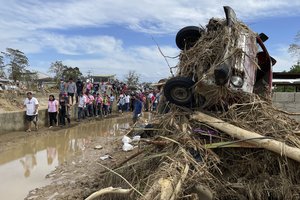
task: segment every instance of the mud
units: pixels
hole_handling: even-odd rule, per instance
[[[96,163],[100,162],[108,166],[114,165],[119,161],[131,155],[134,151],[128,153],[121,150],[120,137],[127,132],[130,127],[131,119],[129,114],[121,117],[101,120],[86,121],[79,124],[73,124],[72,127],[63,129],[56,127],[53,129],[44,129],[30,133],[18,132],[2,135],[0,137],[0,175],[1,179],[0,188],[1,199],[13,200],[26,199],[82,199],[86,197],[94,191],[98,190],[100,186],[97,183],[98,173],[104,170]],[[100,156],[108,154],[113,158],[104,161],[100,160]],[[98,150],[93,147],[99,145],[103,146],[103,149]]]

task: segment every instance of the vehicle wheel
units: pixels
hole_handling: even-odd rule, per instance
[[[177,105],[184,106],[189,105],[192,101],[193,97],[192,86],[196,83],[189,78],[183,77],[175,77],[170,79],[166,82],[164,89],[164,95],[168,101]]]
[[[195,45],[195,44],[201,36],[201,35],[204,30],[199,27],[195,26],[188,26],[183,28],[177,33],[176,38],[176,44],[178,48],[182,50],[187,49],[189,49]]]

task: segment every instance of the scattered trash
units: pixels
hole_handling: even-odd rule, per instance
[[[136,135],[138,136],[134,136],[132,140],[132,142],[136,142],[140,141],[141,137],[142,136]]]
[[[134,146],[128,143],[124,143],[122,148],[124,152],[125,151],[130,151],[134,149]]]
[[[108,154],[105,155],[100,157],[101,160],[105,160],[109,158],[110,159],[114,158]]]
[[[122,141],[124,144],[127,143],[131,143],[132,142],[131,138],[127,137],[129,136],[124,135],[122,139]]]
[[[93,148],[98,150],[103,149],[103,146],[101,145],[97,145]]]

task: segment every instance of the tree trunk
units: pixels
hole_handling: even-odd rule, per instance
[[[287,145],[282,142],[277,141],[273,139],[267,139],[263,136],[257,133],[249,131],[246,130],[233,125],[216,118],[210,116],[200,112],[195,113],[197,114],[192,115],[192,119],[193,119],[206,124],[210,126],[220,130],[226,133],[234,138],[239,138],[237,139],[245,140],[249,139],[248,143],[254,144],[258,146],[269,150],[279,154],[282,156],[285,156],[296,161],[300,162],[300,149],[298,148],[292,147]]]

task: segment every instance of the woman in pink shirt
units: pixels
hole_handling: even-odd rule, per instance
[[[55,99],[54,95],[49,95],[48,108],[48,112],[49,116],[50,124],[49,128],[52,128],[52,126],[57,124],[57,120],[58,106],[58,101],[56,100]],[[54,121],[54,125],[53,123]]]
[[[91,94],[88,95],[89,101],[88,109],[89,111],[90,117],[93,117],[94,115],[94,109],[93,111],[94,108],[93,107],[95,98],[93,98],[95,97]]]
[[[98,93],[97,92],[96,101],[96,112],[97,116],[101,116],[102,118],[102,110],[103,104],[103,100],[100,94]]]

